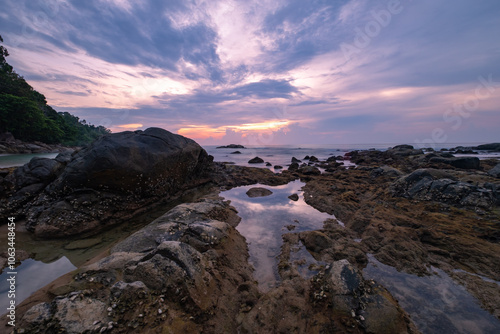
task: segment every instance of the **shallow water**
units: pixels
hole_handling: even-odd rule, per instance
[[[258,281],[260,289],[265,292],[279,284],[279,276],[277,268],[279,255],[281,250],[282,240],[281,235],[290,231],[285,227],[291,225],[295,226],[293,232],[321,229],[325,220],[334,216],[318,211],[305,203],[301,189],[305,184],[297,180],[285,185],[272,187],[259,184],[255,185],[238,187],[221,193],[222,197],[231,200],[231,204],[238,210],[238,214],[242,219],[237,229],[247,240],[250,256],[249,262],[255,267],[254,277]],[[245,194],[252,187],[263,187],[272,191],[272,195],[264,197],[250,198]],[[299,249],[293,258],[293,262],[305,258],[307,266],[314,260],[307,251]],[[299,201],[292,201],[287,197],[295,193],[299,195]]]
[[[369,255],[369,265],[362,271],[366,279],[373,279],[387,288],[392,295],[398,300],[400,305],[408,312],[419,330],[423,333],[435,334],[450,333],[461,333],[465,334],[478,333],[500,333],[500,321],[479,306],[479,302],[467,292],[463,286],[457,284],[443,271],[437,268],[431,267],[431,276],[420,277],[401,272],[392,267],[379,262],[373,255]]]
[[[44,286],[48,283],[69,272],[77,268],[65,257],[62,257],[52,263],[46,263],[30,259],[25,260],[14,270],[16,279],[15,302],[18,305],[36,291]],[[8,278],[12,276],[6,271],[0,275],[0,305],[5,306],[9,305],[10,299],[8,298],[9,288]],[[5,307],[0,308],[0,316],[6,313]]]
[[[54,159],[59,153],[34,153],[32,154],[0,154],[0,168],[13,167],[21,166],[29,162],[34,157]]]

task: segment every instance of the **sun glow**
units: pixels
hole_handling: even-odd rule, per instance
[[[117,125],[110,128],[112,132],[128,131],[132,130],[136,130],[143,127],[145,125],[138,123],[129,123],[131,124],[127,124]]]
[[[254,123],[247,123],[239,125],[230,125],[217,127],[213,127],[205,125],[189,125],[178,130],[178,134],[195,139],[209,139],[207,138],[221,139],[228,131],[232,131],[240,133],[244,136],[254,132],[271,132],[286,128],[290,123],[290,121],[279,121],[275,120],[273,121]]]

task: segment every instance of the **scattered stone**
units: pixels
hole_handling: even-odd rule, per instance
[[[228,144],[230,145],[215,147],[218,149],[226,148],[239,149],[244,149],[246,148],[242,145],[236,144]]]
[[[292,157],[291,162],[294,163],[299,163],[302,161],[294,157]]]
[[[268,167],[272,166],[272,164],[268,162],[266,162],[266,166]]]
[[[298,201],[299,197],[298,194],[293,194],[287,197],[293,201]]]
[[[284,167],[280,165],[276,165],[275,164],[274,169],[281,169]]]
[[[230,154],[243,154],[239,151],[233,151],[235,152],[231,152]]]

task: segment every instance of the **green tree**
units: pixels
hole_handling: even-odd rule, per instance
[[[111,131],[101,126],[97,127],[66,112],[60,113],[48,105],[45,96],[35,90],[26,82],[24,78],[16,73],[11,65],[7,63],[6,58],[10,55],[4,46],[0,46],[0,133],[9,131],[17,138],[26,141],[40,141],[48,143],[61,143],[67,145],[84,145]],[[0,35],[0,43],[3,39]]]

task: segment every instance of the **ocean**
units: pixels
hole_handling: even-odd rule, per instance
[[[342,156],[346,153],[355,150],[367,150],[371,149],[386,150],[399,144],[345,144],[341,145],[337,144],[333,145],[312,145],[294,146],[290,145],[274,146],[245,146],[245,149],[233,149],[225,148],[217,149],[218,146],[212,145],[201,145],[210,155],[214,156],[214,160],[220,162],[231,162],[243,166],[250,166],[265,167],[265,164],[249,164],[248,161],[257,156],[274,165],[280,165],[284,167],[291,163],[291,158],[294,157],[301,160],[307,155],[316,157],[321,160],[325,160],[332,156]],[[17,166],[21,166],[27,163],[34,157],[55,158],[58,153],[40,153],[36,154],[0,154],[0,168],[4,168]],[[484,143],[446,143],[448,144],[436,147],[437,150],[444,148],[452,148],[460,146],[468,147],[482,144]],[[482,159],[491,158],[500,159],[500,152],[495,153],[479,152],[476,156]],[[240,154],[230,154],[236,151],[242,152]]]
[[[273,165],[280,165],[284,167],[290,164],[292,157],[303,160],[305,156],[314,156],[321,160],[325,160],[332,156],[344,156],[345,153],[355,150],[367,150],[374,149],[384,151],[399,144],[346,144],[344,145],[319,145],[311,146],[307,145],[301,146],[245,146],[245,149],[219,148],[213,145],[202,146],[210,155],[214,156],[214,160],[220,162],[231,162],[237,165],[246,166],[265,167],[265,164],[249,164],[248,161],[257,156]],[[479,154],[469,155],[484,159],[491,158],[500,159],[500,152],[488,153],[490,152],[478,152]],[[445,146],[436,148],[436,150],[443,148],[452,148],[460,146],[468,147],[480,145],[477,143],[450,143]],[[240,154],[230,154],[236,151],[242,152]],[[467,156],[458,154],[455,156]],[[268,168],[273,169],[273,166]]]

